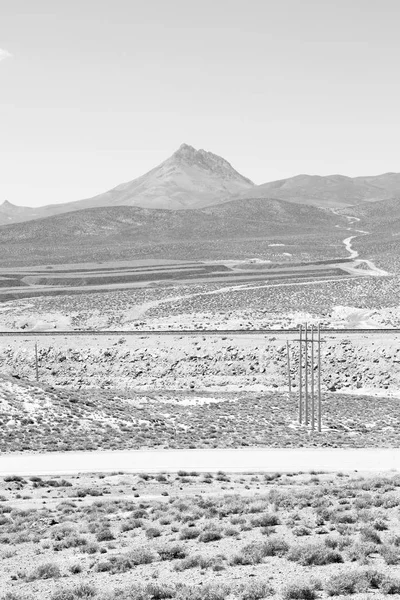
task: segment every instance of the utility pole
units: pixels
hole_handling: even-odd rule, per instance
[[[318,324],[318,432],[322,432],[322,411],[321,390],[321,337],[320,324]]]
[[[322,404],[321,381],[321,368],[322,356],[321,349],[323,340],[321,340],[321,327],[319,323],[317,328],[313,325],[309,326],[306,324],[298,326],[299,330],[299,365],[298,369],[299,387],[298,410],[298,421],[300,425],[304,424],[310,427],[311,434],[316,431],[322,432]],[[311,345],[310,353],[307,347]],[[318,371],[317,381],[315,371]]]
[[[290,350],[289,343],[288,339],[286,343],[287,357],[287,366],[288,384],[288,388],[289,396],[291,393],[291,381],[290,362]]]
[[[39,381],[38,362],[38,351],[37,342],[35,342],[35,365],[36,377],[36,381]]]
[[[308,425],[309,421],[309,413],[308,392],[308,326],[306,322],[305,324],[305,424]]]
[[[303,328],[301,324],[299,326],[299,408],[298,406],[299,412],[299,424],[302,424],[303,418],[303,390],[302,361],[302,336]]]
[[[310,374],[311,380],[311,428],[313,432],[315,429],[315,401],[314,378],[314,327],[315,326],[311,325],[311,370]]]

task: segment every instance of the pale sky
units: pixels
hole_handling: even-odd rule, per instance
[[[182,142],[220,154],[242,173],[258,184],[302,173],[319,174],[371,175],[400,169],[400,76],[400,0],[0,0],[0,203],[6,199],[18,205],[37,205],[77,200],[100,193],[145,173],[172,154]]]

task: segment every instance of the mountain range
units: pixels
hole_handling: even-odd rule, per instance
[[[382,175],[353,178],[341,175],[319,176],[301,175],[268,183],[257,185],[234,169],[230,163],[223,158],[205,150],[198,150],[186,144],[182,144],[172,156],[144,175],[91,198],[65,203],[34,207],[17,206],[7,201],[0,205],[0,225],[10,224],[44,218],[90,208],[125,206],[151,209],[180,210],[190,210],[230,203],[233,200],[242,200],[258,198],[274,199],[299,204],[311,205],[327,208],[356,205],[360,203],[386,200],[400,195],[400,173],[387,173]]]

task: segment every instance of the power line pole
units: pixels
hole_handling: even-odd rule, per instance
[[[35,365],[36,377],[36,381],[39,381],[38,363],[38,352],[37,341],[35,344]]]
[[[305,379],[305,423],[307,426],[309,422],[308,389],[308,326],[306,322],[305,324]]]
[[[315,326],[311,325],[311,369],[310,373],[311,381],[311,430],[314,431],[315,429],[315,401],[314,378],[314,327]]]
[[[299,328],[299,408],[298,406],[299,414],[299,424],[302,424],[303,418],[303,390],[302,361],[302,347],[303,341],[302,339],[303,327],[300,323]]]
[[[321,337],[320,324],[318,324],[318,432],[322,432],[322,410],[321,389]]]
[[[289,343],[288,339],[286,343],[287,357],[287,366],[288,384],[288,388],[289,396],[291,393],[291,382],[290,363],[290,350]]]

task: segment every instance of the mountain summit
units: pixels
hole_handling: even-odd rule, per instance
[[[98,206],[120,205],[137,206],[148,208],[181,209],[188,209],[229,199],[232,195],[244,192],[254,187],[252,182],[237,172],[226,160],[219,156],[201,149],[197,150],[190,145],[182,144],[172,156],[144,175],[132,181],[120,185],[106,193],[78,203],[83,208]]]

